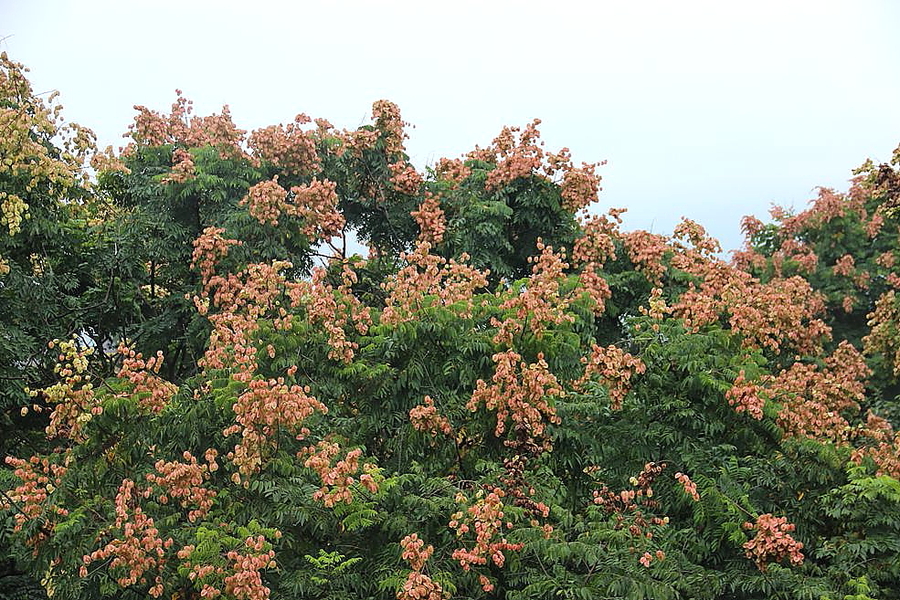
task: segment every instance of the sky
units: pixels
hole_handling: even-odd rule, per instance
[[[576,161],[606,162],[598,208],[627,207],[625,226],[669,234],[683,215],[698,221],[729,250],[741,246],[740,217],[750,213],[765,219],[772,203],[802,210],[820,186],[846,190],[852,169],[868,158],[886,163],[900,141],[900,2],[893,0],[664,1],[658,0],[451,1],[447,2],[370,0],[215,2],[200,0],[0,0],[0,49],[30,68],[34,91],[59,90],[66,118],[94,129],[101,145],[120,146],[137,104],[167,111],[180,88],[202,115],[229,105],[237,125],[245,130],[291,121],[298,112],[327,119],[340,128],[352,128],[367,122],[372,102],[384,98],[395,101],[412,127],[406,149],[417,168],[489,144],[504,125],[523,125],[539,117],[547,150],[569,147]]]

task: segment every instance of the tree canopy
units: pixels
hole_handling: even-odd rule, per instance
[[[685,218],[670,236],[622,229],[621,209],[599,207],[600,164],[575,163],[568,150],[547,151],[540,140],[539,122],[503,129],[488,147],[417,170],[405,152],[406,126],[395,103],[374,102],[371,123],[349,131],[299,113],[293,122],[245,132],[228,112],[199,117],[179,91],[168,114],[138,106],[125,148],[97,150],[90,130],[63,121],[57,103],[34,95],[22,64],[0,58],[0,209],[0,452],[0,546],[8,549],[0,591],[9,597],[274,599],[613,598],[631,599],[900,598],[900,394],[899,149],[891,164],[860,166],[847,193],[823,189],[808,209],[796,215],[775,207],[770,223],[745,218],[746,246],[729,261],[699,223]],[[365,258],[348,250],[355,240],[369,248]]]

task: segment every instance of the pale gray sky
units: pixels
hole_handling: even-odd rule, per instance
[[[95,129],[102,144],[119,145],[138,103],[166,111],[180,87],[202,115],[229,104],[238,125],[245,129],[289,121],[298,112],[326,118],[341,128],[364,123],[372,102],[383,97],[398,103],[406,120],[414,124],[407,148],[418,167],[490,142],[504,124],[522,125],[539,116],[548,148],[570,147],[577,162],[606,160],[600,207],[627,206],[626,226],[668,233],[683,214],[702,223],[730,249],[740,245],[739,217],[752,213],[764,218],[771,202],[803,208],[819,184],[845,190],[851,169],[868,158],[886,161],[900,141],[900,6],[896,0],[614,1],[416,1],[334,0],[327,2],[116,0],[0,0],[0,47],[29,67],[35,90],[59,89],[67,118]]]

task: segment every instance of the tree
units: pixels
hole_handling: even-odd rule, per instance
[[[18,434],[29,430],[28,402],[24,389],[27,385],[42,386],[51,383],[53,359],[46,346],[48,339],[67,338],[82,329],[98,308],[80,299],[94,284],[88,266],[96,248],[87,233],[87,222],[91,217],[90,197],[82,169],[86,157],[93,147],[93,134],[86,128],[64,122],[54,95],[44,99],[34,94],[27,79],[27,70],[3,53],[0,57],[0,142],[0,271],[0,415],[0,449],[4,454],[22,442]]]
[[[57,363],[53,380],[34,378],[31,401],[47,420],[43,445],[8,458],[2,476],[4,533],[19,564],[59,597],[277,598],[282,597],[435,599],[449,597],[755,598],[898,597],[900,492],[896,437],[889,422],[866,409],[879,406],[858,340],[893,342],[891,329],[843,335],[822,281],[767,252],[786,235],[778,225],[758,229],[753,255],[728,264],[699,225],[686,219],[671,236],[621,231],[620,211],[580,212],[597,198],[596,164],[575,167],[567,151],[544,152],[536,123],[503,130],[490,146],[418,173],[403,151],[404,123],[395,104],[375,102],[372,124],[347,132],[300,114],[293,123],[244,133],[227,113],[196,118],[180,93],[169,115],[139,107],[128,148],[95,156],[98,179],[89,205],[108,214],[104,223],[72,222],[98,259],[86,271],[95,294],[108,282],[111,300],[49,345]],[[351,232],[370,246],[370,257],[348,256],[345,239]]]
[[[821,296],[825,306],[824,317],[833,331],[833,346],[845,340],[865,350],[873,374],[869,382],[871,405],[895,422],[899,416],[896,400],[900,390],[897,386],[898,367],[896,339],[896,313],[895,290],[900,288],[900,279],[895,268],[898,257],[898,213],[895,209],[900,191],[896,169],[900,164],[900,147],[889,164],[875,165],[869,160],[856,170],[850,190],[843,194],[824,187],[808,209],[794,215],[778,207],[773,208],[774,223],[767,225],[752,217],[746,217],[742,225],[747,236],[746,248],[735,257],[743,268],[764,279],[778,278],[791,275],[804,277]]]

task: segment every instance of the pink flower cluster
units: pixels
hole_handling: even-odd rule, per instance
[[[327,407],[312,395],[308,386],[286,385],[284,378],[272,379],[252,379],[247,384],[247,388],[235,401],[233,407],[236,423],[222,432],[225,437],[240,432],[241,439],[227,458],[239,468],[232,476],[236,483],[261,470],[266,453],[272,444],[271,440],[283,432],[298,437],[304,437],[308,432],[303,423],[315,412],[327,413]]]
[[[765,228],[765,224],[758,218],[752,215],[748,215],[741,218],[741,230],[748,242],[754,236],[761,232]]]
[[[605,311],[605,301],[612,297],[612,293],[607,282],[600,273],[600,269],[593,262],[585,267],[579,277],[579,284],[585,295],[589,298],[592,307],[591,310],[597,316],[602,316]]]
[[[418,194],[423,182],[422,176],[418,173],[413,165],[403,161],[398,161],[388,165],[391,174],[390,181],[395,191],[407,195],[414,196]]]
[[[653,498],[653,483],[666,467],[664,463],[651,462],[646,464],[637,477],[632,477],[630,481],[632,488],[614,492],[607,485],[600,483],[601,487],[593,492],[593,504],[604,509],[607,515],[615,517],[615,529],[626,529],[635,541],[645,544],[654,537],[654,528],[665,527],[668,523],[668,517],[652,516],[644,513],[657,508],[658,504]],[[646,567],[650,567],[650,560],[645,560],[647,556],[642,556],[640,563]],[[665,554],[655,556],[659,560],[664,560]]]
[[[466,156],[470,159],[496,164],[485,181],[485,188],[489,191],[499,190],[519,179],[525,179],[535,176],[548,180],[562,173],[559,183],[562,208],[574,213],[596,201],[601,177],[596,174],[596,168],[602,164],[584,163],[578,168],[574,167],[568,148],[562,148],[558,154],[544,152],[539,130],[540,119],[535,119],[523,129],[516,127],[504,127],[491,146],[485,149],[477,148]]]
[[[270,549],[266,550],[267,543],[264,536],[259,535],[255,537],[248,537],[245,541],[245,551],[230,550],[226,555],[231,564],[232,573],[226,576],[224,580],[224,592],[237,600],[269,600],[270,589],[263,584],[261,573],[262,569],[271,569],[276,567],[274,550]]]
[[[485,151],[470,153],[471,158],[496,162],[497,166],[490,172],[485,182],[485,188],[490,191],[499,189],[518,179],[531,177],[542,165],[544,153],[541,148],[540,133],[537,128],[540,123],[540,119],[535,119],[531,124],[527,125],[523,132],[517,127],[504,127],[500,134],[494,141],[492,147]],[[516,139],[520,130],[522,134]]]
[[[354,477],[361,469],[363,473],[359,477],[359,484],[373,494],[378,491],[378,483],[373,475],[376,471],[374,465],[366,463],[360,466],[361,450],[357,449],[348,452],[345,457],[332,465],[333,460],[341,451],[340,446],[332,442],[323,441],[314,446],[304,448],[297,456],[302,457],[307,457],[303,465],[313,470],[319,475],[322,485],[313,495],[314,499],[323,502],[326,507],[333,507],[337,502],[351,503],[353,499],[352,487],[357,483]]]
[[[698,223],[692,220],[683,217],[673,232],[673,236],[682,251],[690,250],[703,257],[710,258],[721,251],[721,246],[717,240],[709,236],[705,229]]]
[[[574,213],[597,201],[600,189],[599,184],[601,177],[596,174],[597,164],[583,163],[581,168],[575,168],[570,165],[564,171],[563,178],[560,188],[563,208]]]
[[[351,361],[355,344],[347,339],[345,328],[352,321],[360,332],[365,332],[371,322],[368,311],[349,290],[357,278],[350,265],[344,265],[341,284],[335,287],[326,282],[327,271],[318,268],[310,281],[287,282],[280,271],[290,263],[251,264],[237,274],[215,275],[217,259],[227,252],[228,245],[220,230],[212,230],[198,241],[194,259],[208,275],[203,278],[208,297],[194,299],[201,313],[206,314],[213,327],[208,348],[200,364],[206,370],[230,370],[231,379],[245,386],[233,404],[235,424],[224,429],[223,435],[240,434],[240,439],[226,457],[238,468],[231,478],[237,483],[247,483],[250,477],[262,469],[277,446],[278,436],[287,434],[301,439],[307,435],[305,421],[315,412],[326,412],[327,408],[309,392],[311,388],[291,383],[283,377],[263,379],[257,375],[258,360],[264,353],[273,359],[278,351],[272,343],[258,349],[255,335],[261,318],[272,319],[275,332],[291,332],[294,315],[286,308],[304,308],[309,321],[322,325],[332,349],[329,354],[335,359]],[[375,485],[372,476],[368,472],[360,478],[364,485]],[[287,377],[293,378],[298,370],[295,366],[287,369]],[[211,306],[219,310],[210,313]]]
[[[115,508],[116,520],[114,526],[118,533],[114,539],[101,548],[83,557],[84,566],[80,572],[83,577],[87,575],[87,566],[96,561],[110,560],[108,567],[113,573],[118,573],[117,582],[123,588],[138,584],[143,585],[149,583],[148,573],[157,573],[152,575],[154,584],[149,590],[150,597],[159,598],[163,592],[162,570],[166,563],[165,556],[166,550],[172,546],[173,540],[169,538],[162,540],[152,518],[146,515],[138,503],[138,499],[142,494],[131,480],[123,479],[115,499]]]
[[[495,354],[492,358],[496,366],[495,371],[490,384],[479,379],[476,384],[476,388],[466,406],[468,410],[475,412],[482,404],[487,410],[496,411],[495,435],[500,438],[506,430],[508,418],[513,422],[513,430],[525,432],[531,440],[541,440],[544,447],[549,449],[549,440],[545,439],[545,431],[546,423],[560,423],[559,418],[551,402],[553,398],[562,394],[562,390],[556,378],[550,371],[544,359],[543,354],[539,354],[537,363],[526,364],[518,353],[510,350]]]
[[[189,570],[188,577],[200,591],[200,598],[210,599],[225,595],[236,600],[268,600],[271,591],[263,582],[261,572],[266,569],[273,569],[277,566],[275,560],[275,553],[270,544],[263,535],[248,536],[244,541],[242,550],[237,548],[227,551],[224,556],[227,566],[194,563],[192,559],[196,549],[195,545],[188,545],[178,551],[177,556],[184,561],[181,566]],[[276,537],[280,537],[280,532],[276,532]]]
[[[418,238],[418,242],[426,242],[433,246],[442,243],[446,229],[446,220],[444,211],[441,209],[439,197],[433,195],[429,192],[426,192],[425,200],[421,203],[416,211],[411,211],[411,215],[416,221],[420,231]]]
[[[402,120],[399,107],[394,103],[387,100],[380,100],[373,103],[372,112],[372,117],[375,122],[375,126],[383,140],[385,153],[390,157],[404,152],[404,140],[409,137],[404,131],[404,127],[409,124]]]
[[[668,239],[664,236],[641,230],[636,230],[623,235],[622,240],[629,257],[637,270],[645,274],[651,283],[659,285],[666,270],[664,258],[671,249]]]
[[[850,254],[846,254],[836,261],[835,265],[832,268],[832,272],[836,275],[851,277],[855,274],[855,262],[854,257]]]
[[[183,97],[180,90],[176,90],[177,98],[173,104],[169,115],[160,114],[143,106],[134,106],[138,114],[129,129],[133,143],[151,146],[170,144],[193,148],[209,145],[219,147],[223,154],[229,156],[246,156],[241,147],[245,132],[237,128],[233,122],[227,105],[223,107],[221,114],[204,117],[191,116],[192,110],[192,102]],[[126,149],[125,154],[133,150],[133,145]]]
[[[660,562],[665,559],[665,553],[661,550],[657,550],[652,554],[649,552],[644,552],[639,561],[641,565],[648,568],[650,567],[654,559]]]
[[[865,227],[867,236],[871,239],[876,237],[881,230],[884,224],[884,219],[883,214],[877,213],[872,216],[871,220],[867,223]]]
[[[262,224],[277,226],[279,217],[282,213],[286,204],[287,191],[279,185],[276,177],[272,180],[260,182],[250,187],[246,196],[240,201],[240,205],[247,205],[250,215]]]
[[[833,220],[854,213],[861,219],[866,219],[865,202],[865,194],[858,193],[860,189],[856,186],[846,195],[840,194],[829,188],[820,187],[818,197],[812,201],[812,206],[798,214],[792,215],[780,207],[774,207],[770,212],[773,218],[780,223],[785,233],[792,236],[804,230],[819,228]]]
[[[465,264],[469,257],[465,254],[460,256],[460,263],[453,259],[448,262],[441,257],[430,253],[431,244],[427,242],[419,242],[414,252],[400,256],[408,264],[382,284],[382,288],[387,292],[386,306],[381,315],[381,322],[387,324],[395,324],[412,320],[419,310],[435,305],[455,308],[464,317],[471,314],[473,298],[476,291],[487,286],[487,274]]]
[[[782,276],[783,264],[789,261],[794,264],[799,272],[808,274],[814,272],[818,264],[818,257],[814,252],[807,244],[788,238],[782,242],[780,249],[773,254],[772,260],[773,266],[776,276]]]
[[[90,159],[90,164],[96,173],[113,172],[121,172],[127,174],[131,172],[130,170],[119,157],[115,156],[112,146],[107,146],[103,151],[97,150]]]
[[[239,469],[232,476],[236,483],[246,482],[248,477],[260,470],[277,444],[277,436],[285,434],[303,438],[307,432],[304,423],[314,412],[326,412],[327,408],[309,392],[311,388],[289,383],[284,377],[263,379],[257,376],[257,356],[263,350],[272,358],[277,350],[270,343],[264,350],[256,347],[254,333],[258,330],[260,317],[272,318],[277,330],[291,330],[291,319],[283,303],[289,300],[291,307],[306,306],[309,320],[322,320],[331,336],[331,343],[338,346],[335,357],[353,354],[342,328],[351,317],[364,332],[367,325],[367,310],[357,304],[348,307],[338,299],[350,295],[348,289],[355,277],[352,270],[344,269],[344,283],[336,290],[324,283],[325,270],[317,270],[311,282],[287,282],[279,271],[290,263],[276,262],[271,264],[251,264],[238,274],[212,275],[206,282],[207,289],[212,291],[211,303],[220,310],[207,316],[213,326],[209,346],[200,364],[205,370],[232,369],[231,378],[247,386],[234,402],[235,424],[225,429],[223,435],[241,434],[241,439],[227,457]],[[194,299],[205,315],[209,310],[209,300]],[[293,377],[297,368],[288,368],[287,376]],[[215,263],[210,259],[207,269],[212,272]]]
[[[754,523],[746,522],[743,528],[756,531],[755,537],[743,545],[747,557],[754,561],[760,571],[766,572],[768,564],[780,562],[786,558],[794,565],[801,565],[805,559],[802,553],[803,544],[797,541],[790,535],[795,529],[795,525],[788,523],[785,517],[776,517],[768,513],[759,516]]]
[[[374,148],[379,138],[379,131],[371,128],[361,128],[354,130],[345,130],[334,132],[334,136],[340,144],[335,150],[335,153],[338,157],[342,157],[349,152],[350,156],[361,157],[363,153]]]
[[[548,153],[544,170],[545,174],[549,177],[556,177],[560,187],[561,203],[564,209],[570,212],[575,213],[597,201],[601,177],[596,174],[597,167],[604,165],[606,161],[599,163],[587,163],[583,162],[580,168],[575,168],[568,148],[563,148],[557,153]],[[560,172],[562,175],[561,180],[557,179]]]
[[[750,247],[749,240],[746,242],[743,250],[734,253],[733,265],[747,271],[753,269],[764,269],[769,266],[776,277],[781,278],[797,273],[810,274],[818,267],[819,258],[808,244],[792,237],[788,237],[782,241],[780,246],[767,258]]]
[[[856,300],[853,296],[845,295],[842,300],[841,305],[843,309],[846,313],[850,313],[853,311],[856,301]]]
[[[583,267],[579,276],[580,287],[591,302],[594,315],[601,316],[605,310],[605,301],[611,297],[611,291],[607,282],[601,274],[606,261],[616,257],[615,240],[621,238],[617,227],[621,222],[621,209],[611,209],[607,215],[594,216],[582,222],[582,236],[576,240],[572,253],[572,265]]]
[[[290,286],[288,292],[292,307],[304,306],[309,320],[321,326],[327,334],[330,348],[329,358],[350,364],[358,344],[348,339],[347,333],[352,323],[358,333],[365,334],[372,322],[369,307],[363,305],[351,292],[351,287],[357,280],[357,276],[350,264],[344,264],[342,270],[342,282],[336,288],[326,281],[327,271],[321,268],[314,269],[311,282],[299,282]]]
[[[422,572],[413,570],[409,573],[406,580],[396,596],[398,600],[444,600],[451,596],[442,589],[441,585]]]
[[[581,225],[582,235],[576,241],[572,253],[572,260],[575,265],[589,265],[593,264],[600,268],[609,260],[614,259],[616,255],[615,241],[621,238],[619,227],[624,209],[611,209],[607,215],[595,215],[582,221]]]
[[[47,502],[54,490],[60,486],[62,478],[67,472],[68,459],[62,464],[57,464],[46,457],[31,456],[28,460],[7,456],[4,462],[14,469],[13,475],[22,482],[9,492],[9,498],[17,504],[18,510],[15,515],[14,531],[18,532],[27,521],[39,518],[43,515],[47,517],[48,524],[52,524],[56,516],[67,516],[68,510]],[[30,540],[31,545],[35,546],[45,538],[47,534],[41,533],[38,537]],[[1,508],[10,508],[1,503]]]
[[[443,600],[450,595],[445,593],[439,584],[422,572],[425,564],[435,550],[432,545],[424,546],[424,541],[419,538],[417,533],[405,536],[400,544],[403,551],[401,557],[410,564],[412,570],[408,575],[406,580],[396,596],[398,600]]]
[[[691,481],[690,477],[685,474],[679,472],[675,474],[675,479],[682,485],[684,490],[687,495],[691,496],[694,501],[699,501],[700,497],[695,483]]]
[[[486,565],[489,559],[498,567],[503,567],[506,559],[505,551],[519,551],[525,545],[509,543],[502,535],[504,524],[504,505],[502,499],[505,494],[502,489],[496,488],[486,495],[479,491],[476,501],[463,510],[458,511],[451,516],[450,527],[455,529],[459,538],[471,533],[475,535],[475,542],[472,548],[463,547],[455,550],[451,557],[459,562],[464,571],[469,571],[472,565]],[[457,502],[463,504],[468,503],[468,498],[458,493]],[[507,523],[507,528],[511,528],[511,523]],[[487,582],[482,581],[482,586]]]
[[[249,213],[262,224],[277,226],[279,217],[283,214],[300,218],[304,221],[301,231],[313,242],[329,239],[340,232],[344,225],[344,218],[337,210],[338,198],[336,192],[336,184],[328,180],[319,180],[315,178],[307,185],[291,187],[290,194],[278,184],[278,176],[272,180],[260,182],[250,188],[239,204],[248,206]]]
[[[549,326],[573,321],[574,317],[566,312],[570,300],[560,294],[560,283],[564,278],[564,272],[569,266],[564,259],[564,254],[556,254],[551,246],[546,245],[538,238],[536,247],[540,252],[539,257],[529,257],[528,261],[533,264],[531,276],[526,287],[500,305],[501,309],[514,311],[513,316],[501,322],[492,319],[492,324],[499,329],[493,341],[498,344],[511,344],[514,336],[524,330],[526,323],[534,336],[541,337],[545,329]],[[603,290],[604,283],[594,281],[594,288],[602,291],[598,292],[601,303],[605,296]]]
[[[746,412],[753,418],[759,420],[763,419],[763,408],[765,404],[765,400],[761,394],[762,387],[756,384],[750,383],[745,379],[745,371],[741,370],[733,385],[725,394],[726,399],[730,405],[734,407],[736,412]]]
[[[193,161],[193,156],[186,150],[182,148],[177,148],[173,151],[172,164],[172,171],[162,179],[163,183],[184,183],[194,178],[196,175],[195,165]]]
[[[693,284],[674,307],[676,316],[684,318],[687,327],[696,331],[703,325],[726,317],[732,330],[743,337],[743,346],[750,348],[767,348],[776,353],[792,351],[798,354],[818,354],[822,341],[830,337],[831,329],[817,315],[825,311],[823,295],[813,290],[806,280],[798,276],[782,279],[775,278],[764,284],[744,273],[718,262],[708,263],[703,283],[697,288]]]
[[[418,534],[414,533],[405,537],[399,542],[403,550],[401,558],[409,563],[411,568],[415,571],[421,571],[427,561],[433,553],[434,549],[432,545],[425,546],[424,540],[419,539]]]
[[[441,158],[438,162],[434,169],[436,175],[439,180],[445,181],[450,183],[450,189],[456,189],[471,174],[471,170],[461,159],[455,159]]]
[[[863,340],[865,352],[870,355],[883,355],[888,363],[892,367],[894,376],[900,376],[900,303],[894,290],[888,290],[877,299],[874,311],[867,315],[870,330]]]
[[[117,374],[118,378],[127,380],[131,385],[129,390],[118,394],[119,397],[137,396],[139,405],[155,413],[161,411],[178,390],[177,386],[161,378],[159,374],[164,358],[161,351],[157,351],[157,355],[145,360],[142,355],[121,343],[117,350],[118,354],[122,356],[122,364]]]
[[[337,210],[338,198],[336,191],[336,183],[326,179],[320,180],[314,178],[308,185],[291,187],[293,202],[285,206],[285,212],[303,219],[304,224],[301,230],[312,242],[328,240],[341,232],[345,223],[343,215]]]
[[[207,227],[193,243],[194,249],[192,255],[191,269],[198,271],[204,284],[204,289],[209,292],[216,265],[227,256],[231,246],[242,245],[242,241],[224,238],[225,228]]]
[[[885,269],[892,269],[896,263],[897,257],[894,251],[888,251],[879,255],[876,259],[877,264]]]
[[[208,489],[204,485],[209,479],[211,472],[219,468],[215,460],[217,453],[213,448],[206,451],[207,464],[203,465],[188,451],[183,452],[183,459],[188,462],[158,460],[154,466],[156,473],[151,473],[146,476],[148,482],[160,488],[155,498],[162,504],[167,504],[170,499],[178,500],[182,508],[190,508],[187,519],[192,523],[204,517],[209,511],[217,494],[214,490]],[[144,491],[145,498],[151,496],[151,487]]]
[[[755,281],[749,274],[721,261],[707,261],[706,263],[694,265],[691,274],[701,278],[700,284],[690,283],[688,289],[673,306],[675,316],[683,319],[687,331],[698,332],[702,326],[717,322],[727,314],[727,299],[732,298],[732,290],[746,289]]]
[[[582,361],[585,365],[585,371],[582,377],[573,383],[575,389],[581,389],[586,381],[596,378],[599,382],[607,387],[611,403],[611,407],[615,410],[620,409],[623,400],[631,388],[631,381],[634,375],[645,373],[646,365],[638,358],[612,345],[605,348],[593,343],[591,357],[583,357]]]
[[[802,436],[837,442],[845,442],[850,434],[849,423],[842,413],[859,411],[859,402],[864,401],[865,379],[871,374],[863,357],[849,342],[843,341],[831,356],[826,357],[824,369],[812,364],[795,363],[775,376],[768,376],[763,379],[767,397],[783,404],[776,421],[787,436]]]
[[[248,145],[256,159],[270,164],[278,168],[285,173],[292,176],[307,176],[315,172],[319,169],[321,161],[317,154],[314,136],[309,132],[303,130],[303,126],[310,122],[310,118],[304,114],[298,114],[292,123],[285,125],[279,125],[258,129],[250,133],[248,140]]]
[[[877,476],[886,475],[896,479],[900,478],[900,438],[894,430],[889,421],[876,415],[869,411],[866,423],[859,428],[858,435],[860,439],[867,438],[867,444],[854,450],[851,456],[851,460],[858,464],[862,463],[865,458],[871,459],[877,466]]]
[[[249,382],[253,377],[256,367],[256,349],[251,335],[258,329],[258,321],[261,317],[279,315],[282,308],[276,305],[282,298],[287,285],[280,271],[291,266],[290,263],[277,261],[270,264],[251,264],[237,274],[213,275],[205,284],[207,293],[205,298],[193,297],[200,314],[205,314],[213,326],[208,348],[199,364],[206,370],[215,369],[236,368],[232,376],[237,381]],[[209,313],[210,303],[220,311]],[[209,299],[210,289],[213,295]]]
[[[438,412],[433,400],[429,395],[424,396],[424,404],[416,406],[409,411],[409,417],[413,428],[419,431],[427,432],[436,437],[439,433],[448,436],[452,434],[452,427],[448,419]]]

